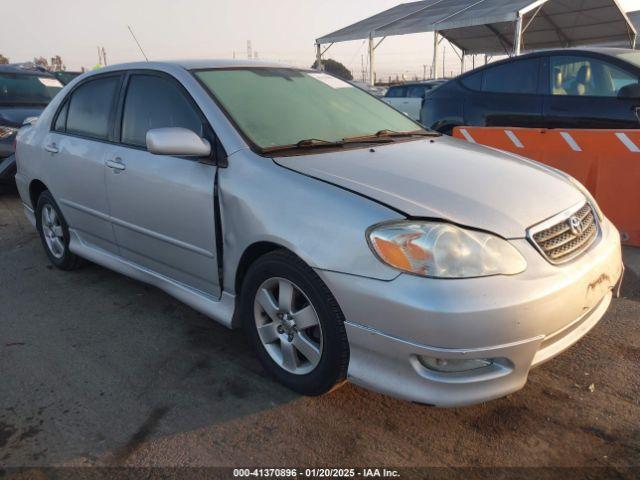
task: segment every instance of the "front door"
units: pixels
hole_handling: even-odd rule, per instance
[[[120,144],[112,148],[106,165],[106,183],[113,225],[121,256],[142,267],[207,294],[216,296],[220,294],[216,253],[214,202],[214,187],[216,167],[190,158],[150,154],[146,148],[146,134],[149,129],[165,127],[185,127],[203,136],[205,121],[186,91],[171,77],[151,74],[133,74],[128,77],[121,118]]]

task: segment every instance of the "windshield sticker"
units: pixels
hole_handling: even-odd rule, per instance
[[[45,86],[48,87],[55,87],[62,88],[63,86],[59,80],[53,78],[39,77],[38,76],[38,80]]]
[[[332,76],[328,75],[324,73],[309,73],[309,77],[310,76],[335,89],[348,88],[355,88],[351,84]]]

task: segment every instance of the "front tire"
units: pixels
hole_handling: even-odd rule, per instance
[[[70,238],[68,226],[63,215],[49,191],[45,190],[38,199],[35,215],[36,219],[36,226],[46,253],[49,259],[53,265],[62,270],[72,270],[77,268],[81,263],[81,258],[69,251],[69,242]]]
[[[242,284],[239,311],[247,336],[264,368],[285,386],[303,395],[316,396],[329,392],[345,381],[349,357],[349,349],[344,322],[344,317],[334,297],[316,273],[294,254],[284,250],[278,250],[262,256],[250,267]]]

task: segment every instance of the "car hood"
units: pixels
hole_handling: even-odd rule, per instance
[[[273,158],[279,165],[359,193],[400,211],[411,217],[438,219],[493,232],[506,238],[523,238],[528,228],[584,200],[584,195],[560,174],[538,163],[508,153],[446,137],[439,137],[432,140],[427,139],[375,146],[370,149],[358,149],[307,155]]]
[[[0,105],[0,125],[15,127],[20,127],[26,118],[31,117],[36,117],[41,114],[45,107],[25,106],[10,106]]]

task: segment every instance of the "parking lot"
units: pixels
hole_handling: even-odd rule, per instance
[[[349,385],[321,398],[300,398],[268,378],[248,347],[241,332],[227,330],[156,289],[91,264],[69,274],[51,268],[37,236],[25,218],[16,192],[0,195],[0,467],[60,465],[215,466],[559,466],[622,467],[640,464],[640,290],[638,249],[625,251],[625,257],[637,266],[628,269],[620,299],[615,300],[606,316],[590,334],[563,355],[531,372],[527,387],[511,396],[475,407],[443,410],[402,402]]]

